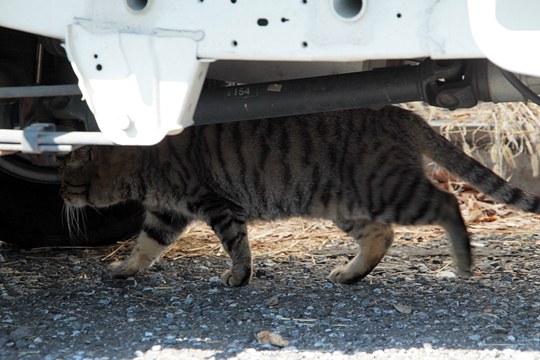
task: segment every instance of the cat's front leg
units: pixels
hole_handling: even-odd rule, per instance
[[[189,223],[190,221],[185,217],[173,212],[161,211],[147,211],[142,231],[137,237],[135,245],[128,258],[121,262],[113,263],[108,267],[113,277],[123,277],[135,275],[143,271],[153,265],[170,246],[176,239],[178,239]]]
[[[232,268],[224,273],[221,278],[223,283],[227,286],[242,286],[246,285],[250,282],[252,275],[252,258],[247,235],[247,229],[245,221],[241,216],[236,216],[233,212],[226,211],[220,215],[211,217],[209,222],[211,227],[220,239],[223,247],[231,257],[232,263]]]

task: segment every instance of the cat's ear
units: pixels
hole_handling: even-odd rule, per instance
[[[86,163],[93,160],[94,156],[92,146],[83,146],[77,148],[71,152],[66,156],[66,160],[69,161],[79,163]]]
[[[89,161],[94,161],[96,156],[96,147],[94,146],[88,146],[88,157]]]
[[[80,159],[80,160],[87,161],[93,161],[95,157],[95,151],[94,146],[84,146],[76,150]]]

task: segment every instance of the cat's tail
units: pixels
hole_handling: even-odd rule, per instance
[[[511,205],[519,209],[529,212],[536,213],[540,213],[540,197],[536,195],[523,190],[512,185],[479,162],[468,156],[461,150],[431,128],[424,120],[413,114],[407,130],[411,132],[412,138],[416,140],[421,152],[446,169],[463,180],[469,183],[482,192],[490,196],[499,202]],[[416,117],[418,121],[414,119]]]

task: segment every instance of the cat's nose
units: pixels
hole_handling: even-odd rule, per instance
[[[65,186],[63,185],[62,184],[59,190],[59,194],[61,198],[65,200],[66,192]]]
[[[70,203],[72,199],[70,195],[70,193],[65,185],[61,185],[60,189],[59,190],[59,196],[63,199],[66,204],[68,204]]]

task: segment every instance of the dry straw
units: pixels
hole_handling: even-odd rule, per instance
[[[540,107],[532,103],[504,103],[500,104],[482,103],[471,109],[461,109],[453,111],[426,106],[421,103],[410,103],[403,106],[413,110],[421,115],[432,125],[440,128],[442,134],[453,141],[460,143],[465,153],[476,157],[485,164],[492,164],[492,169],[501,176],[508,179],[516,167],[516,158],[523,154],[528,157],[534,177],[539,176],[540,148]]]

